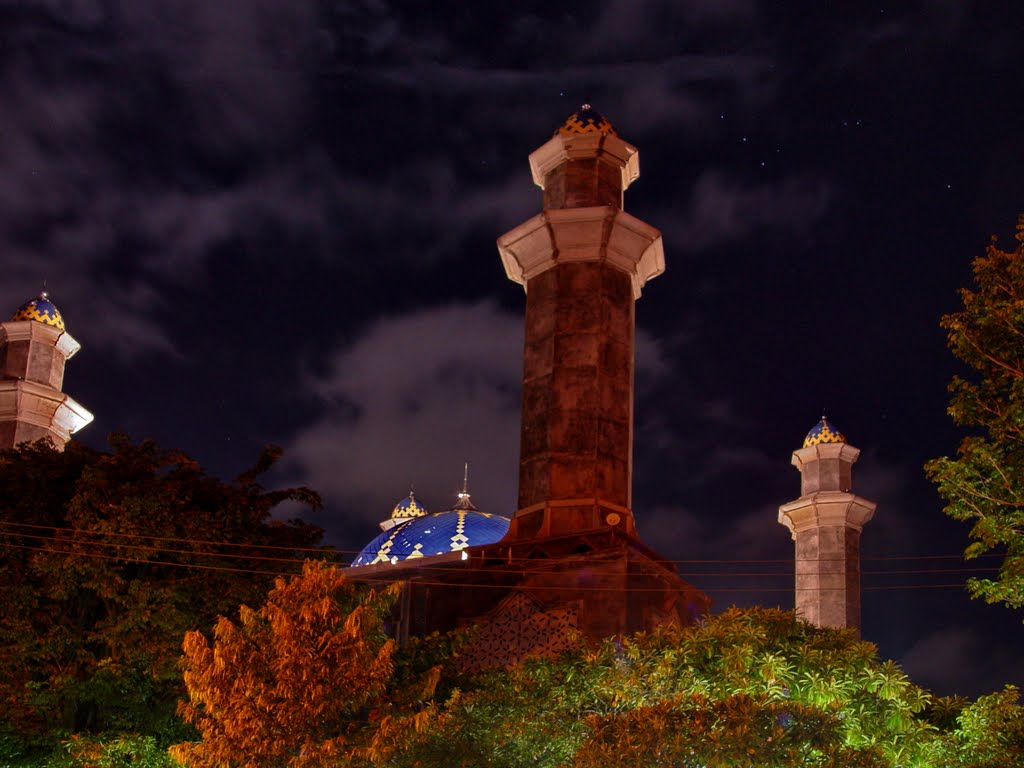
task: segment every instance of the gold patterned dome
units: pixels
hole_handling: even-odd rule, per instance
[[[55,328],[61,331],[65,331],[65,325],[62,315],[55,305],[50,301],[46,291],[42,291],[37,297],[30,300],[21,306],[12,317],[10,321],[24,321],[29,320],[36,321]]]
[[[391,519],[397,521],[405,521],[417,517],[421,517],[427,515],[429,511],[414,497],[416,496],[411,490],[409,496],[398,502],[392,510]]]
[[[820,444],[839,443],[846,443],[846,437],[828,421],[826,417],[822,416],[821,420],[807,434],[803,443],[804,448],[814,445]]]
[[[569,135],[592,133],[598,133],[604,135],[617,135],[610,122],[588,104],[583,104],[576,112],[572,114],[556,132],[556,134]]]

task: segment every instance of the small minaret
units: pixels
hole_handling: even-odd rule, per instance
[[[66,330],[63,317],[44,291],[18,309],[10,321],[0,324],[0,443],[0,449],[12,448],[23,442],[49,438],[56,448],[63,450],[71,435],[92,422],[93,415],[62,391],[65,364],[81,347]]]
[[[860,588],[860,539],[862,527],[872,518],[877,504],[851,493],[851,473],[861,451],[846,442],[846,438],[824,417],[807,435],[801,448],[792,454],[792,463],[801,473],[801,498],[779,507],[778,521],[790,530],[795,543],[795,604],[797,613],[805,620],[819,626],[860,628],[861,611]]]
[[[547,142],[529,156],[534,182],[544,190],[543,211],[498,239],[498,247],[508,278],[525,286],[526,304],[522,423],[518,507],[507,540],[555,536],[611,527],[635,536],[631,507],[634,345],[634,303],[646,281],[664,272],[664,256],[660,231],[622,211],[624,189],[640,175],[637,149],[619,138],[607,120],[585,104]]]

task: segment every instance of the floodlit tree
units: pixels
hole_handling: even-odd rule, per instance
[[[969,534],[974,541],[965,549],[968,559],[992,552],[1003,555],[997,579],[971,579],[968,586],[973,595],[1014,608],[1024,607],[1024,214],[1018,219],[1015,250],[1003,251],[994,241],[973,263],[975,289],[961,289],[964,310],[944,316],[940,325],[948,331],[948,342],[953,354],[971,369],[966,377],[955,376],[950,385],[951,399],[948,411],[956,423],[972,430],[959,446],[957,458],[938,458],[925,467],[947,504],[945,512],[952,518],[974,523]]]
[[[418,704],[432,695],[439,670],[408,680],[396,691],[395,641],[386,637],[384,623],[400,587],[396,583],[379,592],[355,586],[336,567],[310,562],[300,575],[289,580],[279,579],[261,609],[243,608],[238,625],[222,617],[215,626],[212,642],[196,631],[185,637],[183,667],[189,698],[178,707],[182,716],[200,731],[201,741],[175,745],[170,753],[191,768],[322,768],[341,765],[369,765],[384,760],[401,733],[419,726],[429,715]]]
[[[259,600],[271,585],[274,572],[296,571],[320,537],[320,530],[304,523],[272,521],[270,511],[283,500],[319,504],[317,497],[306,489],[267,491],[256,482],[278,454],[267,450],[253,469],[229,484],[208,476],[193,459],[147,442],[132,444],[123,436],[114,435],[109,452],[97,452],[72,441],[63,453],[41,442],[0,453],[0,713],[0,764],[33,740],[52,744],[61,734],[117,730],[152,736],[182,729],[175,717],[176,702],[184,692],[179,665],[181,639],[187,630],[212,627],[217,615],[232,615],[241,602]]]
[[[412,734],[387,766],[479,768],[637,766],[810,768],[815,767],[986,768],[1024,766],[1024,711],[1013,688],[975,704],[934,698],[908,680],[892,662],[879,661],[875,648],[849,631],[814,627],[781,610],[731,610],[689,628],[668,627],[549,659],[531,659],[508,670],[493,670],[455,692],[422,731]]]

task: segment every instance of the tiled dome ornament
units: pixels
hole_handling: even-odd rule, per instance
[[[10,321],[21,321],[32,320],[56,328],[61,331],[65,330],[64,320],[60,312],[54,304],[50,301],[47,293],[43,291],[36,297],[23,304],[14,314]]]
[[[396,521],[403,520],[407,520],[427,515],[428,511],[415,497],[414,493],[411,490],[409,496],[397,503],[393,509],[391,519]]]
[[[803,443],[804,448],[811,446],[820,444],[839,443],[846,443],[846,437],[828,421],[826,417],[822,416],[821,420],[807,433]]]
[[[556,134],[569,135],[589,133],[598,133],[604,135],[617,135],[610,122],[588,104],[583,104],[576,112],[572,114],[556,132]]]

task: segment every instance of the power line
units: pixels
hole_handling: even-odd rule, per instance
[[[10,521],[0,521],[0,525],[23,528],[42,529],[92,535],[99,535],[116,537],[139,538],[181,543],[183,542],[217,546],[228,546],[275,550],[319,552],[335,551],[326,546],[322,547],[293,547],[281,545],[267,545],[261,544],[232,542],[223,540],[215,541],[187,538],[158,536],[150,534],[138,534],[82,529],[58,526],[21,523]]]
[[[4,521],[0,521],[0,525],[21,528],[37,529],[88,535],[194,544],[280,551],[343,555],[361,553],[362,550],[335,549],[330,547],[306,547],[249,543],[163,536],[141,533],[128,533]],[[821,559],[768,558],[762,559],[740,558],[692,558],[688,559],[664,559],[663,562],[675,564],[792,564],[796,562],[828,562]],[[861,561],[925,560],[940,559],[966,560],[962,554],[940,554],[936,555],[900,555],[862,556]],[[535,558],[514,557],[507,560],[536,562]],[[402,555],[403,560],[409,553],[397,550],[390,553],[395,556]],[[983,554],[978,558],[997,558],[1003,556],[998,554]],[[498,542],[486,546],[498,547],[503,546]],[[1,531],[0,535],[19,535]],[[842,562],[846,558],[835,558],[835,562]],[[215,556],[228,556],[219,553]],[[269,560],[273,558],[260,558]]]
[[[0,536],[14,536],[21,539],[29,539],[66,544],[80,544],[107,547],[114,547],[170,554],[182,554],[203,557],[208,557],[275,562],[302,563],[305,558],[286,558],[263,555],[228,553],[206,552],[199,550],[176,549],[129,543],[116,543],[97,541],[85,541],[34,534],[16,534],[0,531]],[[322,554],[331,554],[329,550]]]
[[[66,554],[76,556],[113,560],[143,564],[218,571],[282,576],[297,575],[293,572],[280,572],[212,566],[193,563],[181,563],[170,561],[162,561],[156,562],[149,560],[134,559],[125,557],[83,552],[57,550],[0,542],[0,547],[13,548],[56,554]]]
[[[65,545],[81,545],[146,551],[158,554],[186,555],[196,557],[220,558],[273,563],[288,563],[301,564],[305,558],[287,558],[264,555],[209,552],[205,551],[159,547],[141,544],[97,541],[83,541],[36,534],[16,534],[0,531],[0,536],[6,536]],[[731,571],[711,572],[705,571],[676,573],[680,578],[793,578],[793,570],[768,572],[741,572]],[[978,567],[956,569],[909,569],[874,571],[862,571],[863,576],[886,575],[915,575],[945,573],[996,572],[998,568]],[[530,569],[523,568],[517,569],[506,568],[503,572],[527,575],[551,571],[547,566],[551,561],[530,560],[537,567]],[[444,566],[439,564],[431,567],[437,571],[464,572],[464,568],[457,566]],[[81,550],[52,550],[65,554],[76,554]],[[123,557],[126,561],[147,562],[151,561]],[[586,558],[578,558],[577,562],[587,563]],[[108,556],[115,560],[119,558],[117,554]],[[330,550],[321,554],[336,554]]]
[[[290,572],[239,568],[170,561],[157,561],[92,552],[35,547],[0,541],[0,546],[31,551],[134,563],[138,564],[239,573],[279,576],[297,575],[294,571]],[[642,592],[661,591],[660,587],[633,587],[625,586],[603,587],[591,587],[584,585],[561,586],[557,585],[528,585],[527,589],[534,591],[563,591],[568,588],[577,591],[612,592]],[[793,592],[793,586],[777,587],[761,585],[756,587],[702,587],[698,591],[716,593],[742,593]],[[925,584],[864,587],[863,591],[889,591],[918,589],[965,588],[965,583],[948,584]],[[416,584],[426,586],[491,589],[509,589],[509,585],[479,583],[462,583],[455,585],[448,582],[425,579],[415,579]],[[370,576],[363,576],[350,569],[346,574],[349,579],[360,582],[373,583],[380,580]],[[530,572],[513,570],[504,572],[511,575],[530,575]],[[825,588],[819,587],[817,591],[836,591],[844,588]],[[904,571],[900,574],[913,574],[913,571]],[[736,574],[719,574],[727,576]]]

